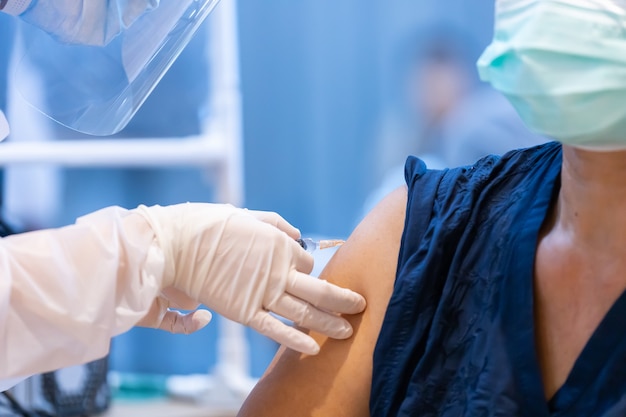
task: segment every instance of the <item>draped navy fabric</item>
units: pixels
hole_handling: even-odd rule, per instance
[[[411,156],[407,161],[405,174],[409,190],[405,227],[402,239],[395,285],[375,351],[370,410],[372,416],[530,416],[626,416],[626,294],[620,297],[601,322],[577,360],[566,382],[549,401],[545,399],[535,347],[533,313],[533,266],[539,230],[560,185],[561,147],[557,142],[540,146],[511,152],[501,157],[486,157],[472,166],[440,171],[427,170],[421,161]]]

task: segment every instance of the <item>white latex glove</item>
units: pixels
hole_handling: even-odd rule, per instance
[[[160,0],[8,0],[3,11],[10,14],[18,15],[25,21],[36,26],[55,37],[62,42],[89,45],[105,45],[130,25],[139,17],[146,12],[158,6]]]
[[[136,211],[144,216],[151,226],[165,257],[164,287],[174,287],[227,318],[251,327],[261,333],[295,350],[309,354],[319,353],[319,346],[312,338],[294,327],[288,326],[269,313],[275,313],[292,321],[298,325],[340,339],[351,337],[352,331],[350,324],[336,313],[354,314],[361,312],[366,306],[362,296],[309,275],[313,266],[313,258],[294,240],[300,237],[300,232],[275,213],[251,211],[221,204],[188,203],[170,206],[139,207]]]

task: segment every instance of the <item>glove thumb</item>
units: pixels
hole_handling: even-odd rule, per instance
[[[212,314],[207,310],[203,309],[199,309],[189,313],[184,313],[174,310],[168,310],[158,328],[176,334],[191,334],[205,327],[212,320]]]
[[[155,299],[149,311],[144,318],[137,323],[137,326],[144,327],[154,328],[168,331],[175,334],[188,334],[193,333],[205,327],[212,320],[212,315],[210,311],[203,309],[197,309],[188,313],[183,313],[179,311],[169,309],[170,303],[165,297],[160,296]]]

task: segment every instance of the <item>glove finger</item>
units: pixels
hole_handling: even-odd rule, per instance
[[[321,309],[332,312],[344,314],[356,314],[361,312],[365,309],[366,303],[365,299],[359,294],[348,289],[339,287],[326,281],[295,271],[295,278],[288,281],[286,289],[286,292],[295,296]]]
[[[314,264],[314,258],[312,254],[303,249],[297,241],[293,240],[293,248],[295,260],[295,264],[296,270],[305,274],[309,274],[313,270]]]
[[[248,324],[252,328],[260,333],[293,350],[309,355],[315,355],[319,352],[320,348],[313,338],[301,331],[282,322],[265,311],[259,311]]]
[[[168,310],[158,328],[176,334],[191,334],[205,327],[212,320],[212,315],[208,310],[200,309],[189,313],[184,313],[174,310]]]
[[[177,308],[185,310],[196,310],[200,305],[200,303],[187,295],[187,294],[178,289],[174,287],[167,287],[162,290],[162,294],[169,302],[171,307]]]
[[[273,312],[292,321],[299,326],[308,329],[321,333],[336,339],[344,339],[348,338],[352,335],[353,331],[352,327],[347,320],[337,315],[320,310],[310,304],[288,294],[284,294],[272,307]]]
[[[252,210],[248,212],[259,220],[263,222],[271,225],[286,233],[290,237],[295,240],[300,238],[301,234],[299,230],[286,221],[283,217],[278,214],[274,212],[264,211],[254,211]]]
[[[260,211],[245,211],[257,220],[270,226],[273,226],[278,229],[287,234],[289,242],[289,248],[293,257],[295,260],[295,266],[297,270],[308,274],[313,270],[314,264],[314,259],[312,255],[304,250],[302,248],[297,242],[296,239],[300,238],[300,234],[299,230],[292,226],[278,214],[274,212]],[[281,234],[278,239],[283,238]]]

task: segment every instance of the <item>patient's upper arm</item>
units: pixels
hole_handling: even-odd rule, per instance
[[[282,347],[263,376],[246,401],[239,414],[240,417],[251,416],[293,417],[302,416],[367,416],[371,381],[373,351],[393,287],[406,208],[406,187],[393,192],[375,208],[354,231],[348,240],[336,253],[321,274],[321,278],[361,293],[367,300],[367,308],[362,314],[347,317],[354,329],[354,335],[348,340],[334,340],[313,332],[310,333],[321,346],[321,352],[315,356],[308,356]]]

